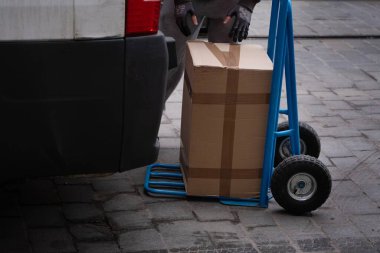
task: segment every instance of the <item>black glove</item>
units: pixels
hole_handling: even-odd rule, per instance
[[[255,6],[261,0],[240,0],[238,4],[230,10],[229,11],[226,18],[224,22],[225,24],[229,22],[232,17],[235,17],[235,20],[229,35],[233,40],[235,42],[239,41],[240,42],[244,39],[246,39],[248,35],[249,28],[251,20],[252,12]]]
[[[191,0],[174,0],[175,4],[175,14],[176,22],[178,26],[181,31],[185,36],[189,36],[192,32],[187,22],[187,16],[189,13],[192,17],[192,21],[194,25],[198,25],[197,19],[195,15],[195,13],[192,2]]]

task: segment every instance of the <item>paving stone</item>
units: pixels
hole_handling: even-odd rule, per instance
[[[372,214],[378,214],[380,213],[380,209],[378,205],[363,194],[362,196],[356,197],[346,197],[334,198],[337,205],[342,211],[343,212],[347,214],[357,215]]]
[[[374,247],[367,239],[363,238],[352,238],[348,237],[350,238],[341,238],[333,240],[334,245],[338,248],[340,252],[345,253],[353,253],[357,252],[364,253],[372,253],[377,251]]]
[[[291,246],[289,242],[273,242],[267,243],[267,242],[265,243],[259,243],[258,246],[260,252],[267,253],[291,253],[296,252],[296,250],[295,248]]]
[[[371,106],[378,105],[378,104],[375,99],[372,99],[368,100],[351,100],[346,102],[350,103],[355,109],[361,109],[363,107],[367,106]]]
[[[315,117],[321,117],[332,116],[336,116],[338,113],[331,110],[326,106],[324,105],[306,105],[302,107],[304,107],[310,116]]]
[[[165,148],[169,148],[167,149],[174,148],[179,148],[180,146],[180,140],[177,138],[170,138],[164,137],[166,138],[160,138],[160,147]]]
[[[246,234],[238,224],[234,224],[230,222],[226,221],[219,222],[209,222],[203,223],[204,231],[206,231],[210,238],[213,244],[217,248],[233,248],[252,247],[252,246]]]
[[[146,167],[142,167],[127,171],[128,174],[131,179],[131,183],[135,186],[139,186],[144,185],[146,172]],[[160,148],[160,154],[162,149],[163,150],[164,149]]]
[[[361,187],[363,191],[368,197],[370,199],[375,202],[377,202],[378,206],[380,206],[380,184],[378,183],[366,183],[362,186]]]
[[[230,221],[235,220],[235,218],[231,212],[228,206],[222,205],[218,203],[214,202],[198,201],[191,201],[189,203],[196,217],[199,221],[211,221],[232,220]]]
[[[174,138],[179,137],[179,134],[175,128],[170,124],[161,124],[160,127],[158,135],[161,138],[165,137],[168,138]]]
[[[300,240],[297,240],[297,244],[298,244],[300,249],[304,252],[329,252],[334,251],[334,247],[332,246],[330,238],[327,238],[324,237],[320,238],[316,238]]]
[[[353,108],[347,103],[348,102],[343,101],[323,101],[324,104],[330,109],[334,109],[349,110]]]
[[[330,90],[322,85],[321,86],[321,81],[317,81],[319,80],[315,81],[310,81],[302,82],[297,86],[300,90],[301,89],[308,91],[317,91],[326,92],[330,92]]]
[[[120,253],[121,251],[118,246],[117,243],[113,242],[93,242],[89,243],[78,243],[78,253]]]
[[[362,191],[358,185],[357,185],[353,182],[349,180],[345,181],[341,181],[337,183],[336,184],[334,190],[334,198],[340,198],[355,197],[359,197],[363,195]]]
[[[274,226],[276,225],[270,212],[268,211],[264,211],[260,209],[255,209],[251,208],[247,209],[242,209],[240,208],[236,210],[236,212],[241,224],[248,229],[256,227],[270,226]]]
[[[361,131],[371,140],[376,141],[380,141],[380,130],[370,130],[366,131]]]
[[[130,180],[129,180],[125,178],[121,178],[123,179],[107,180],[97,180],[93,182],[93,186],[96,192],[99,193],[106,194],[127,193],[135,192],[136,191]]]
[[[345,224],[349,223],[349,218],[341,211],[338,208],[334,207],[332,208],[323,206],[312,212],[312,216],[311,219],[319,225],[319,226],[327,224]]]
[[[358,168],[351,172],[350,175],[350,179],[359,186],[360,186],[363,191],[367,189],[367,185],[370,184],[374,184],[378,183],[378,177],[377,173],[368,167],[365,163],[361,163],[358,167]]]
[[[346,99],[355,100],[365,100],[370,99],[370,98],[367,93],[364,92],[357,89],[334,89],[333,91],[339,96]]]
[[[380,72],[379,71],[373,72],[368,71],[367,73],[379,82],[380,82]]]
[[[161,118],[161,124],[170,124],[171,122],[171,121],[167,116],[163,114]]]
[[[95,180],[111,180],[127,178],[128,179],[130,178],[128,172],[129,172],[127,169],[127,171],[112,173],[98,174],[98,177],[95,177],[91,182]]]
[[[163,202],[147,204],[147,207],[152,214],[153,219],[156,221],[180,220],[187,220],[194,219],[191,209],[188,203],[184,201],[176,201],[174,202]]]
[[[56,252],[63,253],[69,253],[76,252],[72,239],[66,229],[60,228],[48,228],[44,229],[33,229],[29,230],[30,239],[32,244],[33,250],[35,252],[47,252],[52,253]]]
[[[365,115],[380,114],[380,108],[379,110],[380,106],[379,105],[375,105],[373,106],[365,106],[361,107],[361,110],[365,112],[367,114]]]
[[[310,93],[319,99],[323,101],[331,101],[342,100],[342,97],[341,97],[337,95],[331,91],[325,92],[313,91]]]
[[[325,128],[330,127],[334,127],[347,125],[347,124],[341,117],[337,116],[332,116],[334,117],[314,117],[315,120],[319,122],[321,126]]]
[[[138,191],[143,200],[144,204],[160,203],[165,202],[173,202],[177,201],[181,199],[186,199],[184,196],[183,198],[176,196],[168,196],[156,195],[148,193],[146,193],[144,187],[142,186],[138,186]]]
[[[113,235],[110,229],[107,224],[103,223],[97,223],[95,224],[77,224],[70,226],[70,231],[71,233],[77,241],[90,241],[109,240],[113,240]]]
[[[358,151],[365,150],[372,150],[376,149],[376,146],[370,141],[366,138],[362,137],[349,137],[347,138],[341,138],[340,140],[343,144],[346,147],[350,150],[360,150]]]
[[[355,157],[354,156],[350,157],[339,157],[331,158],[331,160],[335,166],[339,169],[344,170],[350,172],[358,166],[358,164],[359,160]]]
[[[334,181],[338,181],[347,180],[349,177],[350,171],[346,170],[339,169],[333,166],[328,166],[328,169],[330,173],[333,182]]]
[[[380,83],[376,81],[372,80],[373,81],[359,81],[355,82],[355,87],[361,90],[368,90],[379,89],[380,87]]]
[[[338,114],[340,116],[344,119],[346,120],[362,118],[363,116],[361,111],[359,110],[340,110],[336,111]]]
[[[159,154],[158,161],[159,163],[174,164],[178,164],[179,162],[179,149],[177,148],[160,148],[160,152]]]
[[[318,237],[322,237],[323,233],[320,228],[315,225],[312,220],[309,216],[292,216],[286,213],[277,213],[273,215],[276,223],[286,232],[287,236],[296,240],[302,239],[306,239]]]
[[[24,206],[23,208],[24,218],[28,227],[55,227],[59,226],[63,227],[65,223],[65,222],[62,215],[62,211],[60,206]]]
[[[94,194],[94,192],[91,186],[92,185],[59,185],[58,188],[58,192],[61,199],[64,202],[70,203],[74,202],[88,203],[92,202]]]
[[[323,153],[328,157],[330,158],[335,157],[350,157],[353,155],[351,151],[344,146],[339,139],[330,137],[322,137],[321,139],[322,149]]]
[[[315,124],[314,127],[320,137],[353,137],[362,136],[361,132],[357,130],[354,128],[346,126],[328,127],[321,127],[317,124]]]
[[[358,81],[373,81],[373,78],[372,78],[365,72],[359,69],[353,69],[353,68],[349,70],[340,70],[339,73],[343,75],[347,78],[355,82],[355,83]]]
[[[365,119],[361,118],[363,119],[358,119],[348,120],[352,127],[354,127],[359,130],[380,130],[380,124],[374,120],[363,118]]]
[[[162,237],[169,249],[194,248],[205,248],[214,246],[212,242],[208,233],[207,233],[203,223],[198,222],[190,220],[188,221],[177,221],[169,223],[163,223],[158,225],[158,229]]]
[[[152,221],[151,220],[151,216],[147,210],[139,210],[137,211],[127,211],[115,212],[107,213],[107,217],[110,224],[113,230],[118,230],[129,229],[127,230],[136,229],[144,229],[153,227]]]
[[[169,118],[172,119],[181,119],[181,115],[182,109],[181,103],[167,103],[165,107],[164,114],[165,115]]]
[[[116,196],[109,200],[103,204],[104,208],[104,210],[108,212],[115,211],[119,211],[138,210],[144,208],[144,204],[142,199],[139,195],[135,194],[127,194],[123,193]]]
[[[268,244],[269,245],[279,245],[277,244],[286,245],[290,245],[290,238],[288,237],[286,232],[281,229],[277,226],[265,226],[261,227],[255,227],[248,229],[248,234],[251,239],[260,247],[262,245]]]
[[[352,216],[351,219],[353,222],[362,233],[367,237],[380,237],[380,214],[372,214],[370,215],[360,215]]]
[[[20,191],[20,203],[25,204],[56,204],[60,202],[55,186],[52,181],[48,180],[40,179],[42,180],[35,180],[29,181],[22,185]]]
[[[361,238],[363,235],[357,227],[351,223],[342,224],[344,223],[340,224],[330,224],[322,225],[322,229],[331,239],[346,238]]]
[[[81,221],[82,222],[88,222],[86,221],[92,222],[103,221],[104,219],[103,212],[101,208],[93,204],[90,204],[84,203],[82,204],[65,204],[63,207],[64,216],[69,220],[75,222]]]
[[[130,231],[119,235],[118,243],[123,252],[133,252],[150,251],[167,250],[162,240],[160,234],[156,230],[152,229],[148,229],[144,230]]]
[[[298,95],[297,98],[297,102],[301,104],[317,105],[321,105],[323,103],[320,100],[315,97],[311,95],[302,95],[296,94]]]

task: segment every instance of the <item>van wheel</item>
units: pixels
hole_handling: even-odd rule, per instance
[[[300,148],[301,154],[308,155],[313,157],[318,158],[320,154],[321,146],[319,137],[315,130],[309,125],[303,122],[299,122],[300,142]],[[286,137],[278,137],[276,142],[276,146],[274,164],[274,168],[285,159],[288,157],[292,156],[290,137],[284,136]],[[277,131],[289,130],[289,122],[283,122],[278,125]]]
[[[305,155],[300,155],[287,158],[278,165],[273,174],[271,180],[271,191],[278,204],[290,213],[298,215],[315,210],[325,203],[331,192],[331,176],[325,165],[317,159],[313,157]]]

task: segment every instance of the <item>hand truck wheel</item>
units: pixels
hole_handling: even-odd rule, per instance
[[[303,122],[299,122],[300,142],[300,146],[301,154],[308,155],[317,158],[319,157],[321,146],[319,137],[315,130],[309,125]],[[278,137],[276,142],[276,146],[274,164],[274,168],[285,159],[292,155],[291,149],[290,138],[285,136],[286,137]],[[278,125],[278,131],[289,130],[289,122],[283,122]]]
[[[305,155],[300,155],[287,158],[278,165],[273,174],[271,180],[271,191],[274,198],[278,204],[290,213],[298,215],[312,211],[320,207],[327,199],[331,191],[332,182],[331,181],[331,176],[325,165],[317,159],[313,157]]]

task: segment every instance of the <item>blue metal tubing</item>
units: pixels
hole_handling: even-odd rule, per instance
[[[167,177],[178,178],[182,178],[182,174],[181,173],[177,173],[161,172],[151,172],[151,174],[150,172],[151,176],[160,177]]]
[[[158,182],[154,181],[149,181],[149,185],[164,186],[179,187],[184,187],[185,185],[184,183],[176,182],[168,182],[156,181]]]
[[[169,169],[180,170],[180,165],[165,164],[158,163],[150,165],[147,167],[152,169],[157,167],[162,168]]]
[[[145,188],[148,192],[156,194],[167,195],[171,195],[175,196],[186,197],[187,195],[186,191],[172,190],[168,190],[156,189],[148,187],[149,188]]]
[[[169,169],[174,169],[178,170],[179,166],[178,165],[158,164],[154,164],[147,166],[147,171],[146,171],[144,187],[148,192],[156,194],[168,195],[179,196],[183,197],[187,196],[186,191],[175,190],[159,189],[155,189],[150,187],[151,182],[153,181],[150,181],[151,170],[157,167],[159,167]],[[164,184],[167,183],[174,184],[178,184],[175,182],[161,182],[160,185],[165,186]],[[158,185],[157,182],[153,182],[154,185]],[[170,185],[173,186],[178,186],[176,185]]]
[[[299,129],[298,112],[296,86],[296,72],[295,67],[294,44],[293,33],[292,10],[291,1],[289,0],[288,3],[288,10],[286,23],[287,35],[287,39],[286,44],[287,48],[285,69],[286,77],[287,100],[289,112],[288,116],[289,124],[289,129],[293,130],[290,135],[291,146],[292,150],[292,155],[300,155],[300,144]]]
[[[267,53],[270,59],[273,61],[274,52],[276,41],[276,36],[278,25],[278,18],[279,4],[279,0],[273,0],[272,2],[271,15],[269,32],[268,43]]]
[[[274,133],[277,129],[278,118],[281,93],[281,89],[283,73],[285,52],[285,42],[286,22],[289,4],[287,0],[280,0],[279,12],[276,36],[273,36],[273,30],[268,42],[268,47],[274,44],[273,39],[276,39],[275,45],[274,66],[272,80],[270,100],[267,125],[264,157],[263,166],[263,171],[260,194],[260,207],[268,207],[268,198],[267,194],[273,169],[273,165],[274,151],[276,138]],[[272,13],[276,10],[273,10],[278,5],[277,0],[272,1]],[[274,22],[276,19],[272,17],[270,22]],[[272,30],[275,25],[271,23]]]
[[[278,131],[280,132],[275,132],[276,137],[278,137],[291,136],[293,131],[293,129],[288,129],[290,130]]]
[[[289,112],[288,109],[281,109],[280,108],[279,113],[282,114],[288,115]]]

